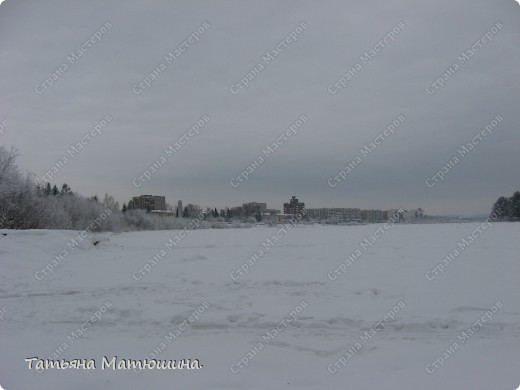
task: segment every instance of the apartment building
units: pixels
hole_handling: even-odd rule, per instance
[[[150,211],[166,211],[166,205],[165,196],[143,195],[140,196],[134,197],[132,199],[132,209],[140,209]]]

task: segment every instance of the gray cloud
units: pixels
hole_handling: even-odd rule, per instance
[[[17,146],[21,152],[20,165],[42,176],[67,149],[108,113],[114,118],[101,136],[95,138],[54,177],[57,183],[66,182],[83,194],[113,193],[121,202],[141,192],[165,194],[171,204],[179,198],[209,206],[233,206],[249,200],[265,201],[276,209],[294,193],[310,206],[365,207],[422,207],[431,213],[486,213],[497,196],[518,190],[520,167],[519,114],[520,48],[520,7],[514,0],[417,2],[403,0],[386,3],[329,1],[325,4],[305,1],[243,3],[238,1],[185,3],[161,1],[89,2],[6,0],[0,7],[0,121],[7,121],[0,143]],[[212,120],[140,189],[132,187],[132,178],[142,173],[170,143],[175,141],[206,112]],[[499,112],[504,119],[494,133],[479,144],[435,188],[428,188],[424,181],[443,166],[460,145],[468,141]],[[255,157],[303,112],[310,118],[295,136],[290,138],[255,171],[248,182],[234,189],[228,182],[248,166]],[[401,112],[407,117],[402,126],[355,168],[347,180],[330,189],[326,180],[339,171]],[[334,96],[326,89],[359,61],[359,57],[381,39],[401,20],[406,26],[396,39],[373,58]],[[458,57],[499,20],[504,28],[431,96],[424,89],[442,75]],[[132,92],[132,86],[140,82],[205,20],[211,27],[138,96]],[[35,94],[34,87],[43,81],[107,21],[113,26],[42,95]],[[229,90],[302,21],[309,26],[251,81],[248,88],[235,95]]]

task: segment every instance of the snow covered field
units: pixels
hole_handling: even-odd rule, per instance
[[[103,233],[74,244],[78,231],[3,231],[7,236],[0,235],[0,385],[7,390],[52,389],[303,389],[516,389],[520,383],[520,223],[498,223],[475,235],[479,238],[469,245],[460,240],[474,232],[479,223],[434,225],[398,225],[373,237],[380,225],[350,226],[305,226],[279,232],[280,227],[191,231],[182,239],[177,231],[134,232],[117,234]],[[102,357],[123,359],[199,359],[203,368],[175,370],[101,370]],[[25,357],[47,358],[53,354],[56,359],[96,359],[96,370],[29,370]],[[163,244],[172,238],[180,243],[170,249]],[[441,273],[437,265],[451,253]]]

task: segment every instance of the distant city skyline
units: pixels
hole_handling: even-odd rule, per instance
[[[221,206],[216,204],[201,203],[193,202],[188,199],[180,199],[169,201],[168,197],[165,195],[166,205],[172,206],[170,210],[175,211],[179,206],[183,208],[189,204],[193,204],[199,206],[204,209],[209,208],[211,209],[216,208],[220,211],[221,209],[241,207],[245,205],[255,204],[265,204],[267,211],[277,210],[283,213],[284,211],[284,206],[289,198],[285,201],[281,203],[281,207],[274,206],[264,202],[260,202],[258,200],[249,200],[234,204]],[[371,210],[389,211],[396,210],[400,208],[408,210],[423,209],[425,215],[440,216],[455,216],[459,214],[439,213],[428,213],[424,208],[419,206],[409,207],[402,205],[391,207],[360,207],[344,205],[323,205],[309,206],[297,196],[298,200],[305,204],[305,210],[312,209],[348,209]],[[143,194],[134,196],[133,199],[146,196],[159,197],[165,196],[161,194]],[[489,215],[489,213],[483,212],[485,213],[465,214],[460,214],[460,216],[474,216]],[[118,201],[122,207],[124,202],[127,206],[130,199],[127,201]]]

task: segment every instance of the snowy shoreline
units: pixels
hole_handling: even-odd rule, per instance
[[[345,382],[354,388],[386,387],[404,389],[473,388],[514,388],[517,379],[517,355],[520,345],[520,288],[517,281],[520,223],[495,223],[432,281],[425,274],[442,261],[451,250],[479,224],[394,225],[332,280],[329,276],[378,226],[313,226],[288,230],[235,281],[233,275],[279,228],[260,227],[249,229],[204,229],[192,231],[137,281],[131,273],[148,263],[163,245],[180,231],[144,231],[121,233],[95,233],[97,244],[89,240],[77,246],[40,280],[36,275],[77,235],[77,231],[47,230],[10,231],[0,238],[0,341],[0,382],[5,389],[76,388],[81,385],[96,388],[168,388],[172,383],[191,388],[344,388]],[[43,370],[42,374],[28,368],[25,359],[36,356],[42,359],[94,359],[100,356],[123,356],[127,359],[172,360],[187,357],[200,360],[204,366],[197,370]],[[499,301],[501,307],[491,313],[493,305]]]

